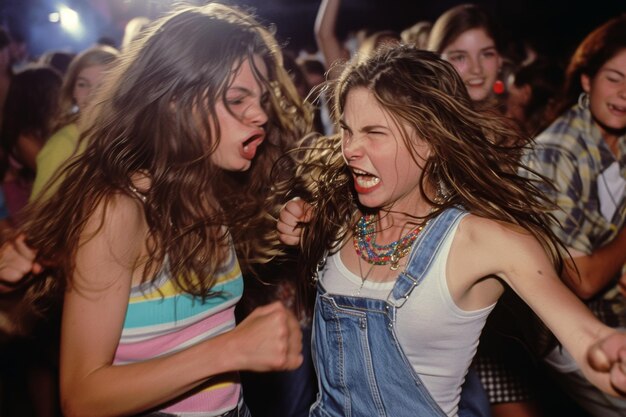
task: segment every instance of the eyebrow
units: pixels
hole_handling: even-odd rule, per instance
[[[457,50],[450,50],[445,52],[446,54],[461,53],[468,53],[468,51],[467,50],[459,49]],[[483,51],[492,49],[497,50],[494,44],[493,46],[488,46],[480,49],[479,51]]]
[[[606,71],[614,73],[622,77],[625,77],[625,74],[622,72],[616,69],[612,68],[605,68],[601,70],[604,71]]]
[[[253,95],[253,91],[246,87],[240,86],[229,86],[226,91],[227,93],[232,90],[234,90],[237,92],[246,94],[251,95]],[[268,89],[264,86],[263,86],[260,92],[260,94],[261,98],[264,94],[268,93]]]
[[[245,87],[235,86],[230,86],[226,89],[227,93],[229,91],[233,91],[245,93],[251,94],[251,90]]]
[[[382,125],[365,125],[367,126],[363,126],[360,130],[362,132],[367,132],[375,130],[385,129],[386,130],[390,130],[388,126]],[[339,121],[340,127],[349,131],[352,132],[352,130],[347,124],[344,119],[340,119]]]

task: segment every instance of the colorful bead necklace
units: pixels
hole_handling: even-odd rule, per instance
[[[353,238],[353,242],[356,253],[364,260],[370,264],[379,265],[385,265],[390,264],[390,270],[397,270],[399,266],[399,261],[409,253],[411,248],[417,237],[424,227],[423,223],[398,240],[386,245],[380,245],[376,244],[375,239],[376,234],[375,225],[376,215],[364,215],[358,221],[354,229]]]

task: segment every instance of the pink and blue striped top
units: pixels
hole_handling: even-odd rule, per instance
[[[118,365],[138,362],[170,354],[196,344],[235,328],[234,310],[243,293],[243,281],[241,272],[233,247],[224,266],[218,272],[218,280],[212,290],[218,294],[203,301],[199,298],[181,292],[171,280],[166,267],[160,272],[154,283],[145,283],[132,288],[122,334],[115,355],[114,364]],[[190,396],[169,404],[160,411],[181,416],[217,416],[237,407],[240,400],[240,384],[238,374],[232,373],[218,376],[210,379]]]

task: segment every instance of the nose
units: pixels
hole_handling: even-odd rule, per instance
[[[355,160],[359,158],[363,155],[362,142],[357,136],[344,134],[342,138],[342,151],[345,161],[351,161]]]
[[[622,99],[626,100],[626,81],[623,81],[620,88],[618,92],[618,96]]]
[[[468,68],[468,72],[470,73],[477,74],[481,74],[482,72],[482,63],[480,59],[475,59],[471,57],[468,57],[467,60]]]
[[[259,101],[249,107],[244,115],[246,122],[256,126],[262,126],[266,124],[268,117],[266,112],[263,106]]]

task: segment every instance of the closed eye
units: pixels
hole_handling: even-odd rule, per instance
[[[461,63],[465,61],[466,57],[464,54],[452,54],[448,56],[448,60],[451,62]]]
[[[232,106],[239,105],[243,103],[244,101],[244,97],[238,97],[236,98],[227,98],[226,103],[227,105]]]

